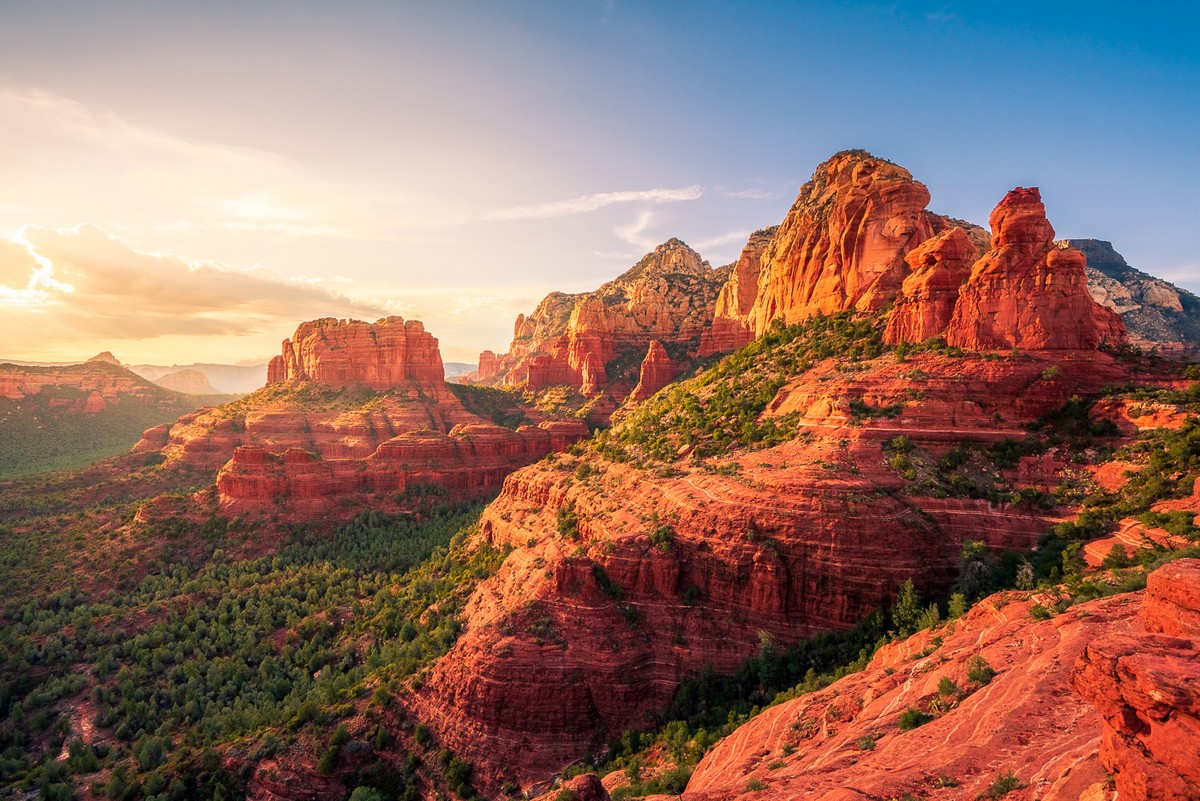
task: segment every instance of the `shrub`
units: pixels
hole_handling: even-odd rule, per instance
[[[939,681],[938,688],[939,695],[946,696],[955,695],[961,693],[961,690],[955,682],[947,676],[942,676]]]
[[[932,716],[916,708],[910,707],[901,714],[898,720],[898,727],[903,731],[910,731],[932,720]]]
[[[876,735],[870,734],[859,738],[857,742],[857,746],[859,750],[868,751],[873,751],[876,746]]]
[[[994,669],[980,656],[976,655],[969,660],[967,677],[970,682],[980,685],[986,685],[995,677],[996,673]]]
[[[1015,790],[1025,787],[1024,783],[1016,777],[1014,773],[1011,772],[998,775],[995,781],[983,792],[976,796],[977,799],[998,799]]]

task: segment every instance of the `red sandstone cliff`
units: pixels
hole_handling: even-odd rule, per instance
[[[580,420],[557,421],[532,411],[532,423],[513,430],[490,424],[468,411],[445,384],[437,342],[419,322],[388,318],[374,324],[324,319],[302,324],[271,364],[269,386],[234,403],[187,415],[172,424],[148,430],[136,450],[161,452],[169,462],[215,471],[220,508],[229,515],[278,515],[286,519],[343,518],[368,505],[383,511],[406,508],[413,490],[437,486],[460,500],[494,493],[508,473],[588,436],[587,426]]]
[[[912,271],[904,281],[887,324],[884,340],[893,343],[903,341],[919,343],[931,337],[941,336],[946,330],[952,316],[962,285],[967,279],[979,254],[966,231],[956,226],[921,244],[907,255],[906,261]]]
[[[409,382],[429,386],[440,386],[445,378],[437,340],[426,332],[421,322],[390,317],[372,323],[324,318],[300,324],[291,340],[284,340],[282,354],[273,358],[268,366],[268,383],[308,379],[336,388],[358,384],[376,390],[388,390]]]
[[[1200,560],[1183,560],[1164,566],[1149,577],[1139,620],[1129,631],[1110,630],[1095,638],[1077,660],[1072,684],[1103,716],[1103,733],[1100,756],[1104,766],[1113,776],[1120,800],[1182,801],[1200,798],[1200,616]]]
[[[638,383],[629,396],[630,401],[637,402],[647,399],[674,380],[677,372],[677,368],[659,341],[652,341],[641,364]]]
[[[1125,341],[1124,325],[1116,313],[1094,302],[1088,291],[1084,254],[1077,250],[1057,247],[1038,189],[1017,188],[1007,194],[991,213],[992,247],[975,265],[962,288],[945,335],[948,343],[970,349],[993,350],[1015,347],[1031,349],[1093,349],[1102,343],[1117,344]]]
[[[681,461],[665,474],[585,456],[601,473],[581,481],[580,460],[565,457],[514,473],[480,522],[480,537],[516,549],[496,576],[479,587],[466,610],[466,631],[449,655],[436,665],[418,696],[405,700],[451,749],[474,761],[484,788],[510,779],[526,786],[597,749],[626,728],[645,726],[670,700],[680,680],[711,664],[719,672],[732,672],[757,649],[762,630],[782,646],[820,631],[848,627],[888,601],[898,585],[911,576],[926,590],[948,587],[962,541],[983,537],[995,548],[1027,549],[1058,516],[1056,511],[902,492],[905,482],[889,468],[882,444],[901,432],[920,447],[947,449],[964,441],[986,443],[1023,436],[1024,425],[1078,393],[1089,393],[1120,379],[1125,370],[1105,355],[1069,357],[954,358],[920,354],[900,364],[887,356],[847,374],[831,359],[787,382],[766,414],[799,414],[807,436],[764,450],[734,453],[713,467]],[[875,406],[901,405],[897,419],[853,422],[846,410],[851,397]],[[1023,465],[1031,485],[1049,489],[1060,480],[1055,463]],[[913,371],[924,375],[919,396],[911,395]],[[1056,381],[1043,378],[1050,365],[1057,369]]]
[[[710,329],[703,334],[700,349],[701,356],[738,349],[753,340],[754,335],[751,317],[758,292],[758,286],[762,268],[762,257],[778,230],[778,226],[754,232],[741,252],[725,285],[721,288],[714,310],[714,316]]]
[[[904,259],[908,252],[947,226],[946,220],[925,210],[930,198],[928,189],[903,168],[862,151],[844,151],[822,163],[800,193],[763,255],[758,291],[747,320],[757,336],[775,319],[789,324],[819,313],[834,313],[849,310],[869,312],[884,308],[894,298],[909,271]]]

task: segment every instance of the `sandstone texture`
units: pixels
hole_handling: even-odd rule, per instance
[[[945,337],[950,344],[974,350],[991,350],[1011,348],[1091,350],[1104,343],[1117,346],[1125,341],[1124,327],[1116,313],[1096,303],[1088,292],[1083,252],[1057,246],[1038,188],[1017,188],[1007,194],[991,213],[992,248],[975,264],[959,295]]]
[[[905,279],[888,320],[885,336],[886,341],[919,343],[929,338],[941,336],[948,327],[962,286],[969,276],[979,253],[967,232],[963,228],[956,226],[931,239],[924,242],[906,256],[906,262],[912,271]]]
[[[824,630],[847,628],[890,601],[899,585],[911,576],[925,593],[944,591],[955,578],[957,554],[964,540],[983,538],[993,548],[1029,549],[1063,512],[959,497],[928,497],[903,493],[903,479],[888,466],[884,444],[901,433],[917,446],[941,452],[964,442],[990,443],[1022,436],[1027,423],[1076,395],[1119,381],[1125,369],[1104,354],[950,358],[921,353],[900,364],[886,357],[857,372],[843,372],[832,358],[787,382],[764,414],[800,416],[803,436],[765,450],[732,454],[716,470],[684,460],[665,473],[605,461],[588,471],[596,456],[563,457],[519,471],[506,478],[500,497],[483,513],[479,537],[515,549],[496,576],[480,585],[465,610],[466,631],[415,697],[404,699],[450,748],[475,762],[482,788],[512,781],[526,788],[577,759],[598,751],[627,728],[646,727],[669,702],[680,681],[710,664],[719,673],[732,673],[758,648],[760,632],[767,632],[781,647]],[[1061,480],[1061,464],[1029,460],[1020,467],[1029,485],[1049,490]],[[895,418],[856,421],[847,409],[854,398],[872,406],[902,406]],[[917,398],[910,393],[913,371],[924,375]],[[1043,377],[1053,364],[1055,379]]]
[[[301,324],[291,339],[284,341],[282,354],[272,359],[268,368],[268,383],[308,379],[335,388],[359,385],[376,390],[388,390],[409,382],[427,386],[440,386],[444,380],[444,371],[436,339],[426,332],[421,322],[391,317],[372,323],[324,318]]]
[[[707,355],[735,350],[749,343],[754,337],[752,318],[762,267],[762,257],[778,230],[776,226],[753,232],[741,252],[718,296],[711,328],[703,334],[700,349],[700,355]]]
[[[843,151],[819,166],[810,181],[801,188],[796,201],[763,253],[758,290],[748,318],[756,337],[776,319],[791,324],[818,313],[827,314],[850,310],[873,312],[884,308],[896,296],[909,270],[904,258],[908,252],[946,227],[945,219],[925,211],[931,195],[906,169],[861,151]]]
[[[684,793],[685,801],[729,800],[744,793],[752,780],[763,784],[756,797],[822,799],[934,798],[969,799],[979,798],[1000,775],[1012,772],[1025,786],[1004,798],[1051,799],[1108,798],[1104,765],[1100,763],[1101,716],[1068,685],[1076,658],[1101,634],[1119,636],[1134,628],[1138,603],[1135,595],[1123,595],[1082,604],[1041,622],[1030,617],[1030,607],[1044,599],[1010,592],[984,600],[962,619],[882,648],[863,671],[844,678],[823,689],[767,709],[715,746],[698,765]],[[901,731],[897,720],[909,708],[931,714],[934,719],[909,731]],[[997,673],[989,683],[972,682],[967,675],[974,659],[981,659]],[[965,692],[946,697],[937,689],[945,676]]]
[[[559,420],[534,412],[530,423],[509,429],[488,422],[469,412],[445,384],[437,342],[419,322],[390,317],[373,324],[325,319],[302,324],[271,364],[269,386],[234,403],[186,415],[170,425],[149,429],[135,450],[160,453],[172,464],[214,471],[220,508],[226,515],[270,516],[285,520],[346,519],[366,506],[387,512],[409,508],[431,491],[464,501],[494,493],[508,473],[588,436],[587,426],[578,419]]]
[[[1074,686],[1098,711],[1104,720],[1100,757],[1106,769],[1113,775],[1119,799],[1175,801],[1200,798],[1200,560],[1191,559],[1167,564],[1149,576],[1139,622],[1128,631],[1106,631],[1092,642],[1078,658],[1073,679]]]
[[[628,398],[636,403],[649,398],[672,381],[676,376],[677,369],[664,348],[658,341],[652,341],[641,364],[638,383]]]

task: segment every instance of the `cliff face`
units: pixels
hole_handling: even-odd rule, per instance
[[[1078,658],[1072,680],[1077,691],[1093,704],[1103,718],[1100,759],[1113,776],[1119,798],[1176,801],[1200,798],[1200,765],[1195,744],[1200,733],[1200,559],[1170,563],[1149,576],[1139,619],[1128,631],[1110,630],[1093,640]]]
[[[762,269],[762,257],[778,230],[778,226],[754,231],[743,249],[718,297],[710,330],[705,332],[701,342],[700,353],[706,355],[734,350],[747,344],[754,339],[752,316]]]
[[[1194,354],[1200,346],[1200,299],[1194,294],[1130,266],[1109,242],[1096,239],[1071,239],[1059,241],[1059,246],[1077,249],[1086,255],[1089,290],[1094,300],[1118,313],[1124,322],[1132,344],[1145,348],[1155,348],[1170,353]]]
[[[519,316],[509,351],[499,357],[499,366],[493,380],[511,384],[524,382],[534,391],[556,384],[569,385],[587,394],[609,392],[613,407],[627,396],[638,380],[638,365],[654,340],[680,354],[697,352],[702,334],[710,327],[717,296],[729,271],[712,269],[696,252],[675,238],[657,247],[623,275],[592,292],[579,295],[555,293],[547,297],[529,317]],[[480,381],[484,381],[485,358],[481,358]]]
[[[975,264],[960,292],[945,336],[949,344],[981,350],[1010,348],[1090,350],[1105,342],[1115,345],[1125,341],[1124,327],[1116,313],[1097,304],[1088,292],[1084,255],[1079,251],[1054,245],[1054,236],[1037,188],[1011,190],[991,214],[992,249]]]
[[[405,322],[401,317],[390,317],[372,323],[324,318],[300,324],[291,339],[284,341],[282,355],[272,358],[268,370],[268,384],[284,381],[311,380],[335,388],[359,385],[376,390],[388,390],[408,382],[436,388],[444,382],[444,371],[436,339],[427,333],[420,321]]]
[[[480,586],[466,609],[466,631],[409,703],[446,745],[475,762],[481,787],[492,788],[507,780],[526,786],[595,751],[626,728],[646,726],[669,702],[679,682],[710,664],[720,673],[731,673],[756,651],[763,630],[781,647],[821,631],[848,627],[889,601],[901,582],[912,576],[924,591],[945,589],[953,579],[958,551],[965,540],[984,537],[993,548],[1029,549],[1057,516],[1052,510],[904,491],[905,481],[890,466],[885,444],[901,432],[916,446],[936,449],[1022,437],[1026,424],[1070,398],[1121,380],[1123,368],[1101,353],[1086,357],[954,358],[921,354],[900,363],[887,356],[846,373],[833,358],[786,382],[764,415],[800,417],[804,435],[764,450],[738,452],[711,462],[680,460],[668,472],[599,460],[594,454],[533,466],[508,476],[500,497],[483,513],[480,538],[516,548],[497,576]],[[1020,469],[1033,487],[1053,487],[1059,468],[1030,459]],[[852,420],[854,404],[902,408],[897,417],[875,421]],[[923,374],[918,398],[911,395],[913,373]]]
[[[930,198],[928,190],[905,169],[861,151],[845,151],[824,162],[800,191],[797,199],[762,256],[762,268],[756,297],[748,318],[756,337],[775,320],[793,323],[818,313],[828,314],[849,310],[869,312],[884,308],[898,292],[909,269],[904,260],[908,252],[946,227],[946,220],[925,210]]]
[[[185,369],[165,374],[152,382],[157,385],[178,392],[195,395],[218,395],[218,391],[212,386],[204,373],[193,369]]]

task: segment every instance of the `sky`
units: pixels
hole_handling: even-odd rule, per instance
[[[551,290],[585,291],[616,277],[662,240],[679,236],[716,266],[732,262],[751,231],[780,222],[815,165],[840,149],[863,148],[903,165],[930,188],[932,210],[984,224],[992,207],[1014,186],[1039,186],[1058,236],[1106,238],[1137,268],[1200,291],[1200,255],[1193,232],[1200,218],[1200,53],[1193,38],[1200,12],[1194,4],[1037,3],[1012,0],[965,2],[632,2],[628,0],[309,2],[72,2],[0,0],[0,358],[70,362],[108,349],[125,363],[262,362],[304,320],[327,316],[373,320],[391,314],[424,321],[449,361],[474,361],[480,349],[506,350],[514,319]]]

